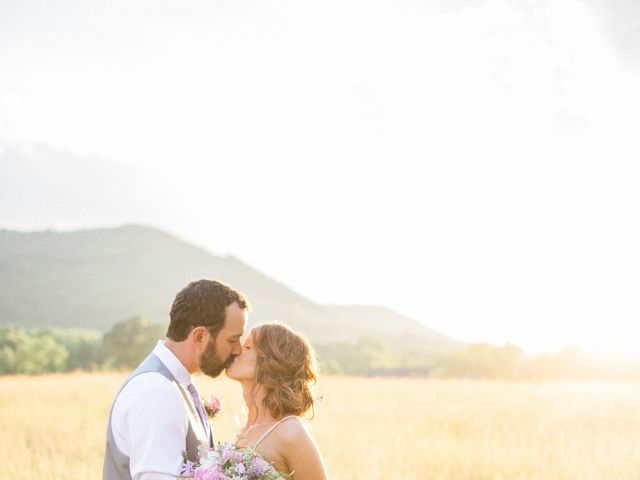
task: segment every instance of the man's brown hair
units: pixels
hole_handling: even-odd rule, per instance
[[[244,295],[227,285],[218,281],[202,279],[190,283],[176,295],[170,313],[170,322],[167,332],[167,337],[175,341],[184,341],[196,326],[205,326],[214,338],[222,328],[225,320],[226,308],[234,303],[244,310],[250,310],[250,306]]]

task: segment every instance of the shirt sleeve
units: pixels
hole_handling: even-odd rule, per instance
[[[156,378],[151,385],[136,389],[136,394],[131,397],[125,421],[125,426],[129,442],[130,471],[133,480],[175,480],[175,476],[180,474],[183,458],[183,453],[186,449],[186,439],[188,428],[188,420],[183,398],[174,384],[163,378],[159,383]]]

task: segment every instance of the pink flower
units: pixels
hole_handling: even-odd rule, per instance
[[[219,415],[222,409],[222,402],[219,397],[215,396],[216,395],[211,395],[211,397],[203,402],[205,411],[209,418],[213,419]]]
[[[222,403],[219,397],[212,395],[209,400],[209,401],[205,403],[212,409],[215,410],[221,410],[222,408]]]
[[[195,473],[194,480],[225,480],[225,475],[220,469],[220,465],[211,465],[210,467],[204,468],[200,468],[196,469]]]

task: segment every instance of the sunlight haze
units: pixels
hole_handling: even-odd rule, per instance
[[[431,328],[466,341],[511,342],[533,351],[560,348],[568,343],[594,349],[637,350],[640,310],[639,144],[640,94],[637,64],[608,28],[611,13],[603,2],[571,0],[535,1],[306,1],[260,2],[202,1],[26,2],[11,0],[0,5],[0,228],[23,230],[85,228],[135,223],[155,226],[216,253],[233,255],[317,303],[380,304],[419,320]],[[627,29],[636,28],[640,13],[631,3],[619,2],[629,10]]]

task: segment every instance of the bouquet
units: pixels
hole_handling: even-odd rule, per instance
[[[182,474],[179,478],[199,480],[280,480],[289,478],[291,476],[277,472],[273,466],[259,455],[255,450],[248,448],[240,448],[230,443],[223,443],[219,442],[212,449],[203,444],[198,447],[198,459],[195,463],[186,459],[183,465]]]

